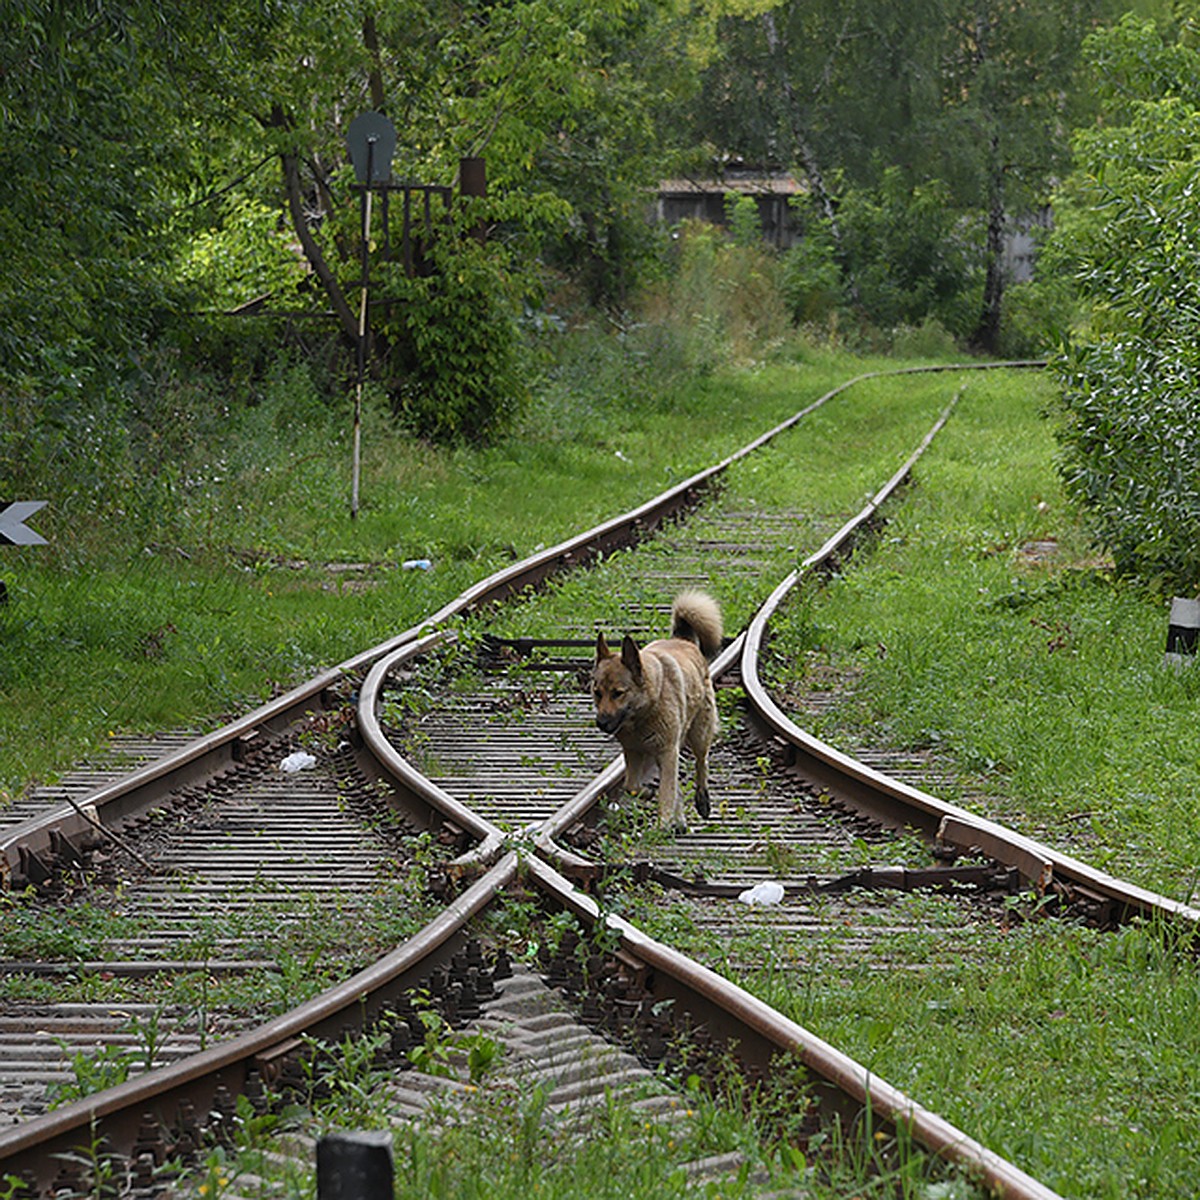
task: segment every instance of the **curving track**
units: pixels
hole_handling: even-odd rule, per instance
[[[0,1132],[0,1171],[24,1177],[38,1191],[88,1188],[86,1174],[65,1178],[56,1155],[101,1135],[134,1180],[229,1117],[234,1094],[277,1089],[295,1075],[308,1038],[340,1039],[405,1013],[408,993],[433,981],[455,1019],[468,1019],[503,982],[507,959],[480,948],[471,924],[519,885],[547,912],[572,913],[583,936],[607,947],[585,987],[570,977],[579,952],[546,957],[542,970],[575,998],[579,1019],[624,1040],[648,1062],[669,1058],[675,1030],[658,1017],[666,1000],[695,1048],[735,1046],[748,1078],[768,1073],[781,1052],[803,1063],[815,1120],[871,1121],[889,1139],[899,1131],[1000,1195],[1050,1197],[1050,1191],[726,979],[755,967],[739,937],[747,911],[737,892],[768,876],[784,884],[784,903],[763,912],[763,925],[793,944],[849,921],[862,933],[846,952],[880,954],[897,928],[890,898],[905,887],[953,887],[960,922],[995,921],[999,896],[1026,885],[1053,892],[1104,924],[1151,912],[1194,923],[1197,912],[1111,878],[902,782],[904,763],[869,768],[810,738],[783,713],[759,682],[758,659],[772,614],[792,589],[843,552],[902,483],[946,416],[863,509],[834,532],[776,513],[776,528],[819,549],[788,575],[712,667],[718,685],[744,691],[744,729],[723,739],[714,775],[723,818],[667,845],[628,825],[637,818],[616,801],[619,768],[611,744],[593,732],[575,683],[594,630],[549,645],[533,637],[480,644],[478,687],[431,707],[408,703],[445,651],[461,655],[448,621],[643,538],[705,499],[722,472],[804,417],[815,404],[715,467],[626,515],[485,580],[412,630],[343,664],[226,728],[0,830],[0,864],[9,885],[59,893],[98,868],[133,879],[134,909],[123,914],[134,933],[91,969],[109,975],[122,960],[156,972],[280,973],[280,929],[296,915],[296,892],[313,893],[313,913],[412,863],[414,833],[443,850],[427,882],[449,902],[402,945],[306,1002],[246,1031],[197,1024],[138,1077],[40,1116],[27,1088],[13,1107],[27,1118]],[[760,577],[771,536],[717,505],[702,513],[650,586],[642,623],[654,631],[674,589],[705,575],[720,554],[722,576]],[[691,938],[724,946],[721,974],[646,936],[607,909],[610,877],[648,883],[685,907]],[[241,904],[272,915],[229,940],[197,939],[195,919]],[[912,869],[874,866],[898,829],[917,832],[929,847],[928,861]],[[281,755],[301,744],[318,747],[318,771],[285,782],[276,769]],[[172,868],[191,877],[187,891],[163,880]],[[393,1049],[402,1059],[411,1035],[392,1031]],[[309,845],[294,842],[296,824],[314,831]],[[396,816],[380,822],[381,797]],[[269,824],[273,804],[282,817],[274,833]],[[612,622],[631,619],[623,601]]]

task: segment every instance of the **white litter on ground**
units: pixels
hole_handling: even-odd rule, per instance
[[[286,757],[280,762],[280,769],[285,772],[293,773],[310,768],[316,764],[316,757],[306,751],[296,751]]]
[[[782,884],[774,881],[764,881],[741,892],[738,897],[739,901],[749,905],[772,905],[780,903],[783,899],[785,890]]]

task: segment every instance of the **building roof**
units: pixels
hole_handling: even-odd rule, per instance
[[[738,194],[745,195],[795,195],[807,193],[807,187],[795,178],[791,172],[731,172],[719,178],[696,178],[686,177],[661,181],[658,186],[659,195],[685,196]]]

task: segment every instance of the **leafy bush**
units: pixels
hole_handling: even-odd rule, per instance
[[[1157,586],[1189,594],[1200,589],[1200,402],[1196,399],[1200,378],[1200,282],[1196,274],[1195,248],[1200,236],[1194,193],[1200,162],[1200,52],[1182,45],[1167,45],[1151,23],[1128,17],[1115,28],[1092,37],[1087,50],[1099,80],[1110,88],[1104,121],[1076,137],[1078,170],[1062,192],[1068,209],[1056,253],[1074,264],[1081,289],[1096,311],[1091,335],[1068,344],[1056,365],[1065,417],[1060,435],[1066,486],[1085,506],[1096,539],[1111,550],[1119,570],[1144,577]]]
[[[843,303],[844,295],[841,273],[836,257],[836,248],[827,222],[815,221],[807,229],[804,237],[784,253],[781,266],[781,287],[793,320],[798,326],[826,319]]]
[[[1161,343],[1131,336],[1076,347],[1058,366],[1067,419],[1060,436],[1066,450],[1062,471],[1068,491],[1085,506],[1095,538],[1112,552],[1118,572],[1141,576],[1152,584],[1177,593],[1192,593],[1200,586],[1200,448],[1200,352],[1194,342],[1174,339]]]
[[[685,368],[707,374],[725,365],[756,359],[784,336],[789,324],[787,308],[779,282],[779,258],[757,235],[742,245],[716,227],[700,221],[685,221],[678,227],[673,275],[660,288],[646,295],[644,306],[649,322],[668,329],[681,350]],[[740,237],[746,238],[751,216],[744,207],[738,217]]]
[[[529,370],[519,318],[522,297],[519,281],[510,273],[498,245],[484,245],[464,232],[442,231],[425,246],[428,274],[406,275],[400,264],[383,264],[379,293],[391,302],[373,325],[385,347],[385,380],[397,417],[416,435],[442,444],[485,443],[512,426],[529,403]]]
[[[198,233],[186,247],[179,266],[181,276],[195,286],[210,307],[236,307],[267,293],[288,297],[305,278],[306,268],[290,242],[295,238],[280,228],[278,211],[262,202],[246,196],[228,201],[220,223]]]
[[[1013,359],[1043,357],[1053,352],[1066,338],[1077,319],[1080,306],[1076,292],[1070,280],[1055,273],[1052,262],[1042,261],[1039,266],[1039,277],[1033,280],[1011,285],[1006,289],[1000,336],[999,352],[1003,357]]]
[[[977,273],[969,258],[958,212],[949,204],[949,191],[938,179],[918,188],[907,187],[898,168],[887,169],[878,188],[848,190],[839,213],[848,274],[857,292],[857,302],[870,322],[882,328],[919,324],[930,315],[956,336],[967,336],[977,315]]]
[[[918,326],[900,326],[892,332],[892,352],[899,357],[910,358],[948,358],[953,356],[956,348],[954,339],[934,317],[926,317]]]

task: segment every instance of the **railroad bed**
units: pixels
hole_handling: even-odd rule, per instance
[[[537,970],[501,990],[553,987],[580,1023],[619,1042],[662,1087],[687,1071],[712,1088],[734,1060],[746,1087],[794,1075],[794,1106],[805,1122],[790,1133],[812,1151],[833,1127],[889,1155],[907,1143],[929,1158],[929,1171],[1015,1197],[1054,1194],[736,985],[803,976],[823,948],[894,970],[893,945],[918,938],[952,953],[956,938],[1002,926],[1025,891],[1105,925],[1151,912],[1194,922],[1193,911],[1125,885],[932,796],[939,777],[907,759],[857,763],[804,735],[761,686],[757,659],[773,609],[873,527],[942,422],[860,512],[831,516],[725,508],[707,473],[620,518],[480,584],[431,619],[196,743],[58,808],[36,805],[0,832],[8,881],[30,891],[30,927],[47,910],[84,927],[61,955],[9,961],[4,1013],[27,1024],[42,1051],[84,1003],[126,1017],[124,1029],[94,1026],[5,1080],[10,1129],[0,1129],[0,1164],[43,1193],[85,1193],[95,1186],[94,1162],[49,1170],[53,1155],[102,1135],[128,1190],[153,1190],[154,1169],[220,1140],[242,1093],[257,1111],[290,1094],[335,1052],[386,1034],[397,1089],[411,1088],[422,1023],[412,997],[426,995],[444,1029],[472,1031],[478,1005],[514,958]],[[613,744],[594,730],[582,684],[596,631],[660,635],[673,593],[694,585],[754,596],[755,615],[713,665],[725,721],[713,764],[711,818],[690,817],[688,833],[667,839],[620,789]],[[599,558],[606,604],[582,621],[555,618],[527,589]],[[46,1083],[97,1073],[96,1062],[126,1069],[127,1080],[48,1112]],[[673,928],[676,950],[639,932],[636,914],[650,911]],[[508,597],[502,621],[456,621]],[[774,885],[772,902],[752,903],[754,885]],[[132,1032],[144,1060],[135,1071],[127,1053]],[[520,1061],[519,1039],[509,1044],[504,1070]],[[630,539],[646,545],[627,557],[615,551]],[[308,756],[297,772],[282,769],[297,753]],[[87,1039],[104,1043],[88,1065]]]

